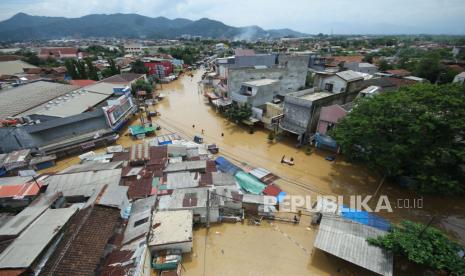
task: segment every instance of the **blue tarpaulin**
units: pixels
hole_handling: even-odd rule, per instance
[[[335,140],[329,136],[316,133],[315,136],[315,146],[318,148],[325,147],[333,149],[337,149],[337,145]]]
[[[236,166],[229,161],[225,158],[221,156],[217,158],[216,157],[215,163],[216,163],[219,170],[225,173],[232,174],[230,175],[235,175],[240,169],[240,168]]]
[[[391,227],[390,222],[385,219],[368,212],[347,208],[347,207],[343,205],[341,211],[341,215],[342,217],[356,222],[376,228],[385,231],[389,231]]]

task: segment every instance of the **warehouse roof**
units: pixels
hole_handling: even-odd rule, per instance
[[[320,224],[319,229],[314,246],[319,249],[345,260],[382,275],[393,275],[393,258],[392,254],[377,246],[371,245],[367,242],[367,238],[374,238],[387,234],[385,232],[369,226],[364,225],[348,220],[346,220],[339,216],[324,214]]]
[[[39,105],[77,89],[78,87],[70,85],[41,81],[30,83],[0,92],[0,119],[2,119],[22,113]]]
[[[176,211],[164,211],[154,212],[152,218],[152,228],[150,237],[148,242],[149,246],[153,246],[185,242],[192,241],[193,237],[192,234],[193,218],[193,214],[191,210],[180,210]]]
[[[33,264],[33,263],[43,251],[52,241],[59,231],[77,211],[77,208],[62,208],[60,209],[49,209],[10,245],[0,256],[0,268],[27,268]]]
[[[13,75],[21,73],[24,73],[23,69],[26,68],[37,68],[37,67],[33,65],[20,60],[15,60],[13,61],[1,61],[0,64],[0,75]]]

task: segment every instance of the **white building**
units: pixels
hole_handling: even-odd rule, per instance
[[[151,232],[149,236],[148,245],[152,253],[163,250],[179,250],[183,253],[188,253],[192,251],[193,241],[192,229],[193,225],[193,214],[191,210],[179,210],[175,211],[158,211],[153,213],[152,218],[152,223]]]
[[[125,44],[124,46],[124,50],[126,54],[131,54],[138,55],[143,53],[143,48],[141,44],[129,43],[131,44]]]

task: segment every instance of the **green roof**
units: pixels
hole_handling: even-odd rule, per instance
[[[266,187],[266,185],[261,182],[255,177],[254,176],[243,171],[240,171],[235,174],[235,177],[241,188],[252,194],[261,194]]]

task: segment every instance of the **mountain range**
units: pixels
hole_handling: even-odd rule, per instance
[[[308,35],[289,29],[279,29],[265,30],[258,26],[236,27],[230,26],[218,21],[205,18],[194,20],[180,18],[170,19],[163,17],[149,17],[136,14],[94,14],[76,18],[33,16],[23,13],[19,13],[0,23],[0,41],[18,41],[37,40],[58,39],[67,37],[78,38],[101,37],[130,38],[146,38],[150,39],[165,38],[177,38],[183,35],[200,36],[207,38],[223,39],[250,40],[261,38],[300,37]]]

